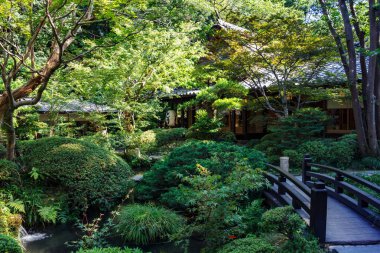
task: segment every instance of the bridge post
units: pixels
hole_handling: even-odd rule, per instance
[[[327,211],[327,191],[323,182],[315,182],[311,190],[310,216],[310,227],[313,232],[318,238],[321,243],[325,242],[326,238],[326,233]]]
[[[311,181],[311,177],[306,174],[308,173],[306,172],[311,171],[311,166],[310,164],[312,161],[311,157],[307,154],[304,157],[302,165],[302,182],[306,184],[307,181]]]
[[[338,184],[344,181],[344,176],[342,174],[338,173],[337,173],[335,177],[335,182],[336,180],[335,187],[335,192],[339,194],[342,194],[343,192],[343,188]]]
[[[278,178],[278,183],[279,181],[278,188],[278,194],[280,195],[284,195],[286,193],[286,189],[282,186],[283,185],[281,184],[286,182],[286,177],[282,175],[281,174]]]

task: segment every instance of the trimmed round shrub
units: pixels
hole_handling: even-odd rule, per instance
[[[116,220],[116,231],[127,241],[139,244],[146,244],[166,239],[172,234],[176,233],[184,226],[185,222],[183,217],[170,210],[160,207],[149,205],[143,205],[133,204],[121,208],[120,213]]]
[[[169,188],[178,186],[181,182],[182,177],[196,174],[196,165],[200,164],[208,169],[211,173],[220,175],[225,178],[237,165],[242,165],[253,169],[265,167],[265,159],[264,154],[256,150],[236,145],[231,143],[208,141],[190,141],[175,149],[162,161],[155,163],[151,170],[146,172],[142,181],[137,186],[137,192],[136,196],[140,199],[148,200],[159,198],[161,194],[167,192]]]
[[[263,239],[254,237],[246,237],[248,238],[238,239],[233,241],[227,244],[217,251],[217,253],[272,253],[279,252],[277,248],[271,245],[270,243]]]
[[[91,143],[84,141],[75,139],[58,137],[53,137],[31,141],[23,142],[20,148],[22,155],[22,162],[30,169],[35,168],[46,179],[40,182],[46,185],[59,188],[68,194],[70,203],[74,208],[85,208],[89,206],[99,206],[102,210],[108,209],[112,206],[116,199],[122,198],[132,186],[130,178],[132,173],[128,164],[115,154],[103,148]]]
[[[107,248],[99,248],[89,249],[85,250],[81,249],[76,253],[143,253],[143,251],[139,249],[122,248],[114,247],[109,247]]]
[[[13,238],[9,236],[2,234],[0,234],[0,253],[21,253],[23,252],[21,247],[19,243]]]

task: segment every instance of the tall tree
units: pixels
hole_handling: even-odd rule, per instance
[[[287,7],[282,3],[263,0],[261,1],[246,1],[247,5],[236,10],[232,9],[227,17],[231,23],[242,25],[240,27],[219,20],[221,30],[216,34],[218,47],[214,52],[214,61],[224,68],[229,69],[231,77],[241,81],[255,90],[257,99],[268,110],[273,112],[280,117],[287,117],[290,112],[298,108],[304,103],[300,94],[301,87],[306,86],[315,81],[324,71],[325,66],[334,56],[329,38],[317,30],[313,22],[307,22],[304,12],[292,7]],[[297,104],[293,105],[292,97],[297,97]]]
[[[378,3],[373,0],[368,0],[367,7],[367,13],[363,12],[363,5],[365,5],[365,1],[342,0],[334,1],[319,0],[323,16],[336,44],[341,60],[347,78],[352,100],[356,129],[361,154],[379,155],[379,148],[378,141],[380,134],[380,103],[379,105],[380,93],[379,64],[378,60],[379,36],[379,17]],[[360,95],[357,70],[361,68],[361,77],[362,93]],[[343,20],[343,32],[339,31],[341,27],[334,22],[336,20]],[[337,14],[336,9],[339,9],[339,17],[333,16]],[[361,50],[356,50],[358,45]],[[360,101],[363,100],[363,108]],[[359,63],[358,62],[358,53],[359,51]],[[368,64],[365,60],[368,59]]]
[[[11,160],[15,158],[15,133],[13,123],[13,114],[19,107],[37,104],[56,70],[73,60],[80,58],[102,45],[98,45],[84,42],[98,37],[105,31],[94,31],[93,23],[99,27],[106,26],[107,22],[114,24],[112,32],[122,38],[130,34],[129,26],[131,19],[135,18],[134,10],[144,7],[144,0],[125,1],[121,0],[115,1],[97,1],[59,0],[55,1],[47,0],[7,0],[0,3],[0,63],[2,82],[4,86],[4,91],[0,98],[0,118],[7,135],[7,158]],[[95,11],[99,19],[95,19]],[[81,36],[81,41],[76,39]],[[81,33],[86,30],[86,34]]]

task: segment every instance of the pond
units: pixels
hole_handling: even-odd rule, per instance
[[[73,251],[73,249],[66,246],[65,242],[76,240],[78,239],[78,235],[77,231],[68,225],[57,225],[55,226],[47,227],[38,231],[29,231],[27,235],[22,236],[23,244],[27,253],[69,253]],[[161,243],[138,247],[145,252],[158,253],[180,253],[185,251],[179,246],[177,246],[173,243]],[[204,247],[204,242],[196,240],[191,240],[188,253],[199,253]],[[115,246],[128,246],[128,245],[123,244],[121,240],[116,239],[111,243]],[[130,246],[131,247],[137,247],[135,246]]]

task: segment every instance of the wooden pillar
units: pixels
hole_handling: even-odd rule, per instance
[[[244,140],[245,139],[249,138],[248,137],[248,119],[247,115],[248,113],[246,108],[244,108],[242,112],[243,129]]]
[[[181,109],[181,127],[184,128],[185,126],[185,113],[184,109]]]
[[[236,111],[234,110],[232,111],[231,112],[231,126],[230,130],[234,133],[236,133]]]
[[[326,233],[327,211],[327,191],[323,182],[316,182],[311,190],[310,211],[310,228],[321,243],[324,243],[326,239]]]
[[[302,165],[302,182],[306,184],[309,181],[311,181],[311,177],[307,175],[307,172],[311,171],[311,167],[310,162],[311,164],[312,160],[308,154],[307,153],[304,157]]]
[[[197,108],[193,107],[191,108],[192,112],[192,115],[191,122],[190,126],[195,123],[196,109]]]

